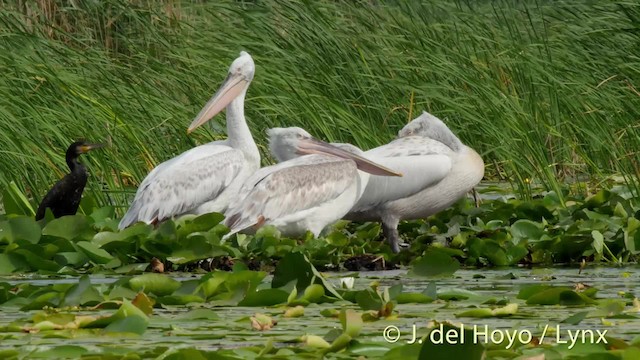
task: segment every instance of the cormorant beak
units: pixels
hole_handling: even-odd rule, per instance
[[[396,176],[400,177],[404,175],[369,160],[363,157],[340,148],[320,140],[312,138],[307,138],[299,141],[297,148],[297,152],[304,155],[309,154],[324,154],[352,160],[356,163],[358,169],[374,175],[385,176]]]
[[[222,85],[191,123],[187,131],[188,134],[211,119],[229,104],[234,99],[239,95],[249,82],[244,75],[238,74],[233,74],[229,73]]]
[[[79,147],[80,151],[80,153],[86,153],[94,149],[101,148],[107,146],[104,144],[97,143],[95,144],[86,144]]]

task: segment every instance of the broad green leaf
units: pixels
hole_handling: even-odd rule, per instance
[[[80,241],[76,243],[78,247],[90,260],[99,264],[104,264],[114,259],[113,256],[103,249],[99,248],[98,245],[92,243],[87,241]]]
[[[296,286],[299,293],[301,293],[311,284],[314,278],[316,283],[320,283],[330,295],[337,298],[341,298],[340,296],[331,284],[325,280],[323,276],[317,271],[309,261],[306,256],[298,252],[291,252],[279,261],[274,273],[272,281],[272,288],[279,288],[294,280],[297,280]]]
[[[289,295],[286,291],[279,289],[263,289],[255,292],[249,293],[239,304],[238,302],[238,306],[246,306],[250,307],[257,306],[271,306],[281,304],[285,304]]]
[[[82,253],[78,252],[58,252],[53,258],[53,260],[62,266],[67,265],[73,266],[75,267],[79,267],[83,265],[89,261],[89,258]]]
[[[429,303],[434,301],[434,299],[421,293],[402,293],[398,295],[397,295],[395,299],[396,300],[398,304],[413,303]]]
[[[13,241],[19,240],[25,240],[33,244],[37,244],[40,239],[41,235],[41,231],[40,227],[36,221],[31,217],[23,216],[20,216],[9,219],[8,222],[11,228],[12,236]]]
[[[66,358],[78,358],[90,351],[85,348],[80,346],[70,345],[60,345],[52,348],[48,350],[36,352],[29,355],[30,358],[47,358],[52,359],[59,358],[57,359]]]
[[[72,216],[64,216],[51,221],[42,229],[42,235],[58,237],[68,240],[73,240],[78,238],[87,239],[88,234],[92,233],[91,227],[85,216],[81,215],[74,215]]]
[[[177,233],[179,238],[184,238],[193,233],[198,232],[208,231],[218,224],[224,219],[224,215],[215,212],[211,213],[204,214],[188,220],[185,218],[185,222],[181,222],[182,218],[178,219]]]
[[[594,303],[594,300],[582,294],[578,293],[568,288],[562,287],[554,287],[535,294],[529,297],[526,302],[529,305],[582,305]]]
[[[382,357],[383,360],[397,360],[418,359],[422,347],[417,340],[414,344],[406,345],[401,345],[393,348],[384,354]]]
[[[510,228],[511,233],[514,238],[518,240],[522,239],[529,240],[539,240],[544,233],[543,227],[540,223],[525,219],[521,219],[513,223]]]
[[[561,321],[561,323],[567,323],[565,324],[575,325],[579,324],[582,320],[584,320],[589,313],[588,311],[582,311],[584,312],[579,312]]]
[[[171,295],[169,296],[163,296],[156,299],[157,303],[165,305],[185,305],[193,303],[203,303],[206,301],[202,297],[195,295]]]
[[[459,269],[460,265],[458,261],[438,249],[428,251],[423,257],[412,263],[412,267],[410,273],[414,275],[427,277],[442,276],[449,276]]]
[[[130,278],[129,283],[132,289],[138,291],[142,290],[148,293],[152,293],[158,296],[164,296],[173,294],[181,285],[179,282],[165,275],[153,273],[150,273]]]
[[[593,242],[592,245],[597,254],[601,254],[603,253],[604,241],[604,237],[602,233],[596,230],[592,230],[591,234],[593,238]]]
[[[383,302],[379,295],[372,289],[366,289],[357,292],[355,299],[359,306],[364,310],[373,310],[377,311],[381,309],[383,305]]]
[[[9,274],[17,270],[26,264],[22,263],[24,262],[16,257],[18,256],[14,254],[4,254],[0,253],[0,274]]]
[[[148,322],[148,319],[145,313],[134,305],[127,299],[123,299],[122,304],[114,314],[110,316],[106,317],[100,318],[94,321],[88,323],[85,327],[90,328],[103,328],[117,321],[125,319],[129,317],[139,317]],[[131,325],[140,326],[135,319]],[[120,330],[122,323],[115,328]],[[146,330],[146,324],[145,327]]]
[[[106,326],[105,331],[108,332],[118,332],[133,333],[141,335],[145,332],[148,325],[148,319],[144,317],[133,315],[120,319],[116,320]]]
[[[93,305],[98,303],[103,300],[99,292],[92,286],[88,276],[84,275],[79,280],[78,284],[75,284],[67,290],[61,302],[61,306]]]
[[[535,284],[537,285],[531,285],[523,286],[520,290],[517,296],[518,299],[522,299],[525,300],[536,294],[547,290],[552,288],[552,286],[550,285],[539,285]]]
[[[59,270],[61,266],[55,262],[44,258],[30,251],[25,249],[20,248],[11,253],[19,255],[24,258],[29,265],[32,269],[43,270],[53,272],[55,272]]]
[[[585,202],[584,206],[590,209],[593,209],[601,206],[605,204],[611,197],[611,192],[607,190],[604,189],[602,190],[588,198]]]

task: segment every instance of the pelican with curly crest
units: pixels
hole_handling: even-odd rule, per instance
[[[254,76],[255,66],[251,56],[243,51],[231,64],[227,77],[219,89],[195,118],[188,129],[188,133],[207,122],[226,107],[227,140],[215,141],[191,149],[155,167],[142,182],[128,211],[119,224],[120,230],[137,222],[156,223],[172,217],[187,213],[200,214],[211,212],[224,212],[241,187],[242,183],[260,167],[260,155],[244,116],[244,101],[247,90]]]
[[[423,219],[449,207],[466,194],[482,180],[484,173],[484,162],[477,152],[462,143],[458,137],[438,118],[425,112],[400,130],[397,139],[385,145],[366,151],[365,156],[372,161],[402,172],[404,176],[399,178],[372,176],[369,180],[363,194],[354,206],[344,218],[357,221],[381,221],[384,235],[395,253],[400,252],[399,237],[397,227],[400,220]]]
[[[335,146],[316,139],[303,129],[295,127],[289,128],[276,128],[268,130],[270,150],[279,163],[259,170],[246,181],[239,193],[238,200],[227,210],[225,224],[231,231],[226,237],[240,231],[251,232],[264,225],[272,225],[279,229],[283,235],[293,237],[302,235],[309,229],[317,238],[324,228],[344,216],[360,198],[371,174],[382,176],[402,176],[401,174],[362,157],[362,151],[353,146]]]

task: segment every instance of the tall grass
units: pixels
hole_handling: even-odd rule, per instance
[[[300,125],[319,137],[334,141],[348,141],[367,149],[388,142],[407,121],[425,109],[444,119],[462,140],[479,151],[487,163],[487,177],[510,180],[524,196],[531,178],[558,192],[564,181],[578,179],[605,181],[611,174],[621,174],[637,190],[640,127],[640,4],[617,0],[600,4],[592,1],[485,2],[465,1],[328,1],[246,2],[234,1],[198,2],[113,0],[89,2],[43,0],[0,2],[0,182],[17,181],[36,201],[65,170],[63,150],[75,137],[107,142],[112,146],[85,157],[93,175],[90,190],[104,203],[127,205],[122,189],[137,185],[153,166],[202,142],[224,137],[224,116],[216,118],[213,129],[186,136],[186,127],[225,76],[229,64],[242,49],[251,53],[258,67],[246,101],[247,117],[256,139],[264,149],[266,127]]]

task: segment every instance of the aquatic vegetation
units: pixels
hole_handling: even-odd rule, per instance
[[[89,276],[34,279],[0,278],[0,353],[7,358],[47,358],[93,356],[106,359],[121,356],[140,358],[201,356],[205,358],[304,357],[324,355],[329,358],[360,356],[396,359],[402,356],[437,358],[460,351],[491,359],[542,354],[549,356],[602,353],[613,359],[626,359],[640,350],[640,344],[636,337],[640,304],[633,290],[635,281],[612,271],[589,270],[581,277],[574,270],[461,271],[455,278],[424,280],[393,271],[371,277],[357,275],[351,288],[344,287],[345,274],[320,274],[301,253],[290,253],[279,264],[271,279],[265,273],[236,266],[229,272],[215,271],[199,277],[184,273],[123,276]],[[573,289],[564,285],[577,278],[586,281],[595,277],[607,280],[605,284],[591,286],[579,282]]]
[[[4,198],[5,208],[24,212],[0,216],[0,273],[35,271],[54,273],[81,273],[97,269],[122,273],[144,270],[154,258],[158,258],[168,271],[200,268],[204,270],[227,269],[240,265],[256,270],[270,271],[283,257],[293,251],[303,253],[316,267],[325,270],[353,269],[375,270],[396,266],[409,266],[412,274],[430,277],[454,273],[460,266],[548,265],[558,263],[595,263],[623,264],[637,261],[640,250],[640,209],[633,198],[627,200],[622,193],[603,190],[585,199],[571,199],[563,205],[553,191],[531,201],[504,198],[484,201],[478,208],[468,199],[464,199],[451,209],[421,221],[401,223],[400,231],[410,245],[408,250],[394,255],[386,243],[380,240],[380,226],[376,223],[362,224],[339,222],[324,236],[315,239],[310,234],[302,241],[282,237],[276,229],[266,226],[254,236],[241,234],[226,241],[221,240],[228,230],[222,223],[222,214],[213,213],[199,216],[189,215],[164,222],[156,227],[140,223],[121,231],[117,229],[118,219],[112,207],[90,207],[96,203],[89,197],[84,198],[81,207],[86,213],[54,219],[50,217],[38,222],[33,220],[29,203],[14,201],[24,197],[18,193]]]

